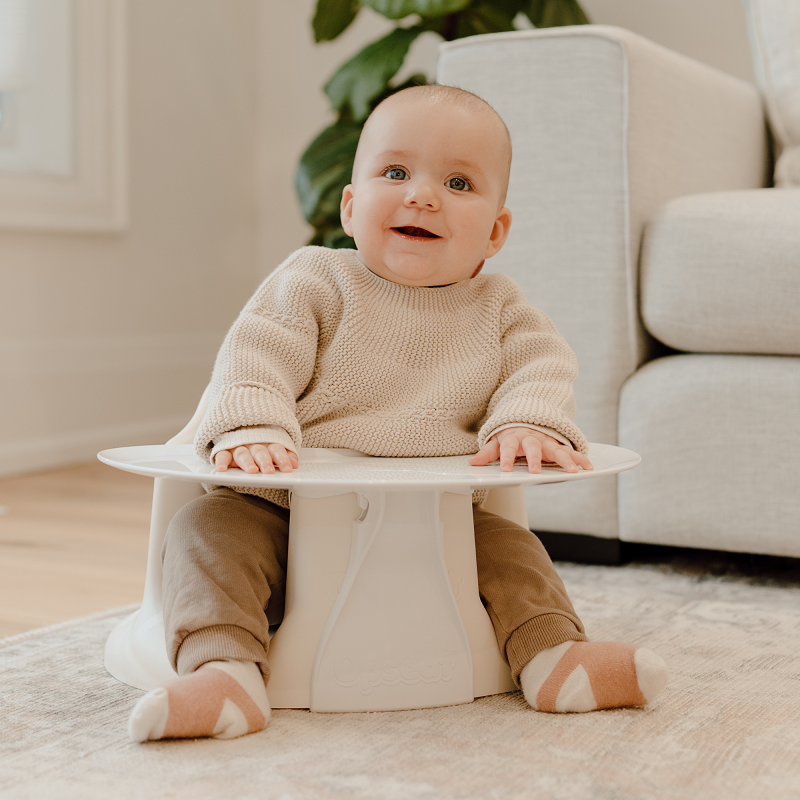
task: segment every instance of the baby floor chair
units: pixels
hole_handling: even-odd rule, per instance
[[[393,608],[393,627],[379,624],[350,628],[352,658],[340,659],[330,667],[322,658],[332,625],[346,626],[339,618],[343,602],[359,603],[362,622],[371,587],[347,585],[359,555],[358,544],[367,505],[364,495],[354,492],[327,497],[302,497],[292,494],[284,619],[271,640],[269,655],[271,673],[267,691],[273,708],[309,708],[316,711],[358,711],[391,710],[448,705],[515,689],[508,666],[500,654],[490,619],[479,598],[470,494],[441,493],[438,510],[439,541],[430,544],[440,552],[443,567],[437,590],[455,600],[464,647],[471,658],[471,685],[457,691],[451,678],[453,666],[446,658],[405,658],[403,654],[384,661],[359,658],[359,639],[381,652],[391,647],[399,625],[403,625],[402,607]],[[110,674],[122,682],[147,691],[175,678],[166,654],[161,591],[161,549],[169,521],[182,506],[204,492],[200,484],[157,477],[155,484],[145,587],[142,607],[120,623],[111,633],[105,647],[105,665]],[[527,527],[527,517],[522,486],[492,489],[482,507]],[[205,412],[207,389],[191,421],[168,444],[190,444]],[[436,637],[435,620],[431,620],[431,630],[404,631],[405,637]],[[318,688],[324,670],[333,690],[329,692]],[[417,593],[423,599],[427,590],[423,586]]]

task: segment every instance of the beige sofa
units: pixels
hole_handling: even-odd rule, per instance
[[[561,557],[614,562],[624,541],[800,557],[800,189],[769,189],[769,139],[759,94],[753,86],[615,27],[586,26],[481,36],[442,45],[438,81],[473,90],[494,105],[509,126],[515,149],[508,202],[515,216],[507,247],[486,266],[510,274],[522,285],[530,301],[547,311],[578,354],[581,373],[576,387],[578,422],[590,440],[618,444],[642,454],[643,465],[622,477],[530,489],[527,498],[530,524]]]

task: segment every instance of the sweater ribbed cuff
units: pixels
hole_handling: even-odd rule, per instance
[[[214,438],[214,445],[209,457],[212,464],[215,454],[223,450],[229,450],[242,445],[257,444],[280,444],[297,455],[297,448],[289,435],[282,427],[275,425],[266,425],[262,426],[251,426],[243,427]]]
[[[515,684],[520,688],[519,675],[524,667],[540,652],[568,641],[588,641],[588,637],[578,629],[569,617],[556,613],[539,615],[526,622],[512,633],[506,645],[506,654]]]
[[[498,433],[509,428],[516,427],[520,427],[529,428],[543,433],[555,439],[561,443],[574,449],[574,445],[562,434],[553,428],[526,423],[508,423],[500,426],[489,434],[486,438],[487,441]]]
[[[257,663],[266,680],[269,676],[266,648],[247,630],[234,625],[215,625],[189,633],[182,642],[177,652],[176,661],[177,671],[180,676],[194,672],[205,663],[212,661],[234,660]]]

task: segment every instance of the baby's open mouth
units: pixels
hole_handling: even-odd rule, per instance
[[[441,237],[423,228],[412,226],[393,227],[393,230],[401,234],[402,235],[417,238],[437,239]]]

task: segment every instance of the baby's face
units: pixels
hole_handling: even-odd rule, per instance
[[[342,221],[345,231],[353,237],[368,268],[383,279],[409,286],[435,286],[451,284],[471,277],[483,262],[501,249],[510,228],[511,212],[502,206],[506,184],[508,151],[502,124],[490,114],[444,102],[398,96],[388,101],[374,113],[362,134],[352,184],[345,188],[342,201]]]

